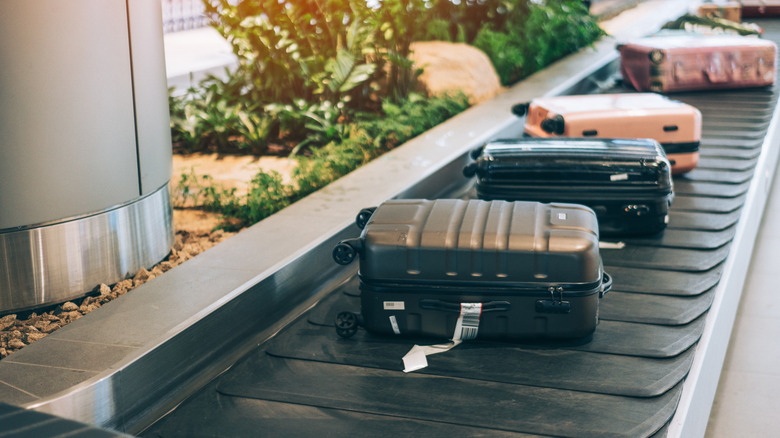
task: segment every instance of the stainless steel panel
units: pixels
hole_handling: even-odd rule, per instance
[[[138,169],[140,177],[140,195],[149,194],[171,179],[172,169],[172,154],[167,85],[161,21],[161,5],[158,1],[138,0],[127,0],[132,67],[133,71],[133,83],[138,151]]]
[[[2,0],[0,4],[0,162],[0,229],[42,223],[104,210],[109,207],[131,201],[140,195],[133,108],[133,98],[126,5],[124,0]]]
[[[0,231],[0,311],[10,311],[63,302],[83,295],[101,283],[111,284],[121,280],[143,267],[149,267],[166,256],[173,244],[172,212],[169,200],[168,184],[150,195],[132,202],[100,213],[39,227]]]

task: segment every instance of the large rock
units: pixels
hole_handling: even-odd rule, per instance
[[[470,104],[476,104],[494,97],[503,90],[498,77],[488,57],[477,48],[464,44],[436,41],[413,43],[411,47],[412,53],[410,57],[414,62],[416,68],[424,68],[423,74],[418,78],[418,87],[430,95],[438,95],[458,90],[462,91],[468,96]]]

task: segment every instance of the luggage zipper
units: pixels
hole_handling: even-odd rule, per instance
[[[564,314],[569,313],[571,309],[571,305],[569,301],[563,301],[563,286],[550,286],[548,290],[550,294],[550,300],[537,300],[535,307],[536,312],[543,313]]]

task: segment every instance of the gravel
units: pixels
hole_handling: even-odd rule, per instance
[[[151,280],[176,266],[181,264],[237,233],[219,230],[213,231],[208,227],[204,227],[204,222],[197,219],[187,219],[193,223],[177,223],[176,228],[175,243],[169,255],[162,261],[149,269],[142,268],[131,277],[112,285],[98,284],[91,293],[80,299],[31,311],[0,315],[0,360],[72,322],[141,285]],[[193,215],[179,214],[188,218]],[[177,210],[173,214],[176,222]],[[210,223],[214,223],[214,219],[209,217]],[[204,213],[198,213],[202,217]]]

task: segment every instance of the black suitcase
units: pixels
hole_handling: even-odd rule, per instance
[[[443,199],[439,200],[393,200],[385,202],[374,211],[364,210],[358,217],[358,225],[367,222],[359,238],[342,241],[334,250],[334,259],[345,265],[360,255],[361,324],[371,332],[402,335],[418,335],[457,339],[490,338],[497,339],[550,338],[581,338],[592,334],[597,325],[599,300],[609,289],[611,281],[603,269],[599,250],[596,217],[592,210],[582,205],[495,201]],[[347,337],[355,333],[357,317],[347,311],[338,316],[336,326],[340,335]]]
[[[471,154],[475,161],[464,168],[464,175],[477,177],[476,189],[479,199],[521,200],[543,202],[579,203],[592,207],[598,218],[599,228],[601,236],[613,236],[657,233],[665,229],[668,221],[668,210],[673,198],[673,189],[669,162],[660,144],[651,139],[587,139],[575,138],[553,139],[519,138],[492,141]]]

